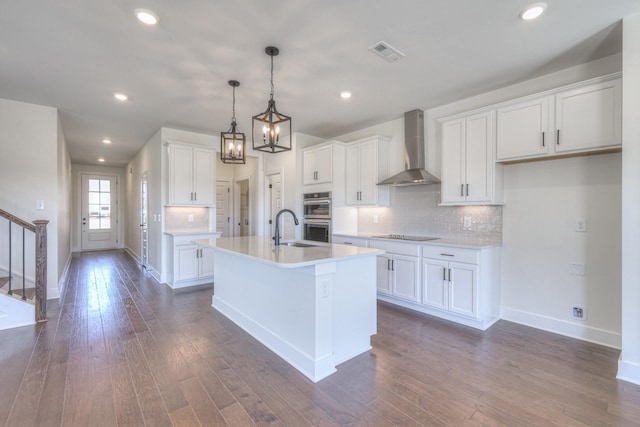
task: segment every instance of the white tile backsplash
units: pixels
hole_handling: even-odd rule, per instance
[[[358,232],[365,233],[427,235],[446,238],[479,238],[484,240],[500,242],[502,238],[502,206],[438,206],[440,199],[440,185],[417,185],[419,186],[392,187],[390,194],[390,207],[358,208]],[[464,217],[471,217],[471,230],[464,230]],[[378,217],[378,223],[374,224],[374,216]]]
[[[194,231],[209,230],[209,212],[209,208],[205,207],[165,207],[165,230],[172,231]],[[193,221],[189,222],[189,215],[193,215]]]

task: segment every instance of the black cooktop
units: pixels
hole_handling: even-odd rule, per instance
[[[440,239],[438,237],[422,236],[414,235],[392,234],[387,234],[385,235],[373,235],[372,238],[379,238],[399,240],[414,241],[427,241]]]

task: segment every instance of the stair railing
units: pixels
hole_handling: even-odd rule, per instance
[[[8,237],[9,247],[8,255],[9,259],[9,271],[8,294],[13,295],[12,280],[13,273],[12,258],[12,224],[22,227],[22,299],[26,301],[25,248],[25,230],[35,233],[35,312],[36,322],[47,321],[46,309],[47,295],[47,231],[46,227],[49,222],[48,220],[36,220],[30,223],[10,214],[0,208],[0,216],[8,220],[9,226],[9,233]]]

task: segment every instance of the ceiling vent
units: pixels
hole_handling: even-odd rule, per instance
[[[405,56],[403,53],[383,41],[381,41],[368,48],[369,50],[389,62],[394,62],[399,59]]]

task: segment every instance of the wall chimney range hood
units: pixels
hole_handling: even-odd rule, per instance
[[[404,119],[405,135],[404,144],[405,170],[378,183],[377,185],[400,186],[437,184],[441,181],[425,169],[425,151],[424,128],[424,111],[417,109],[404,113]]]

